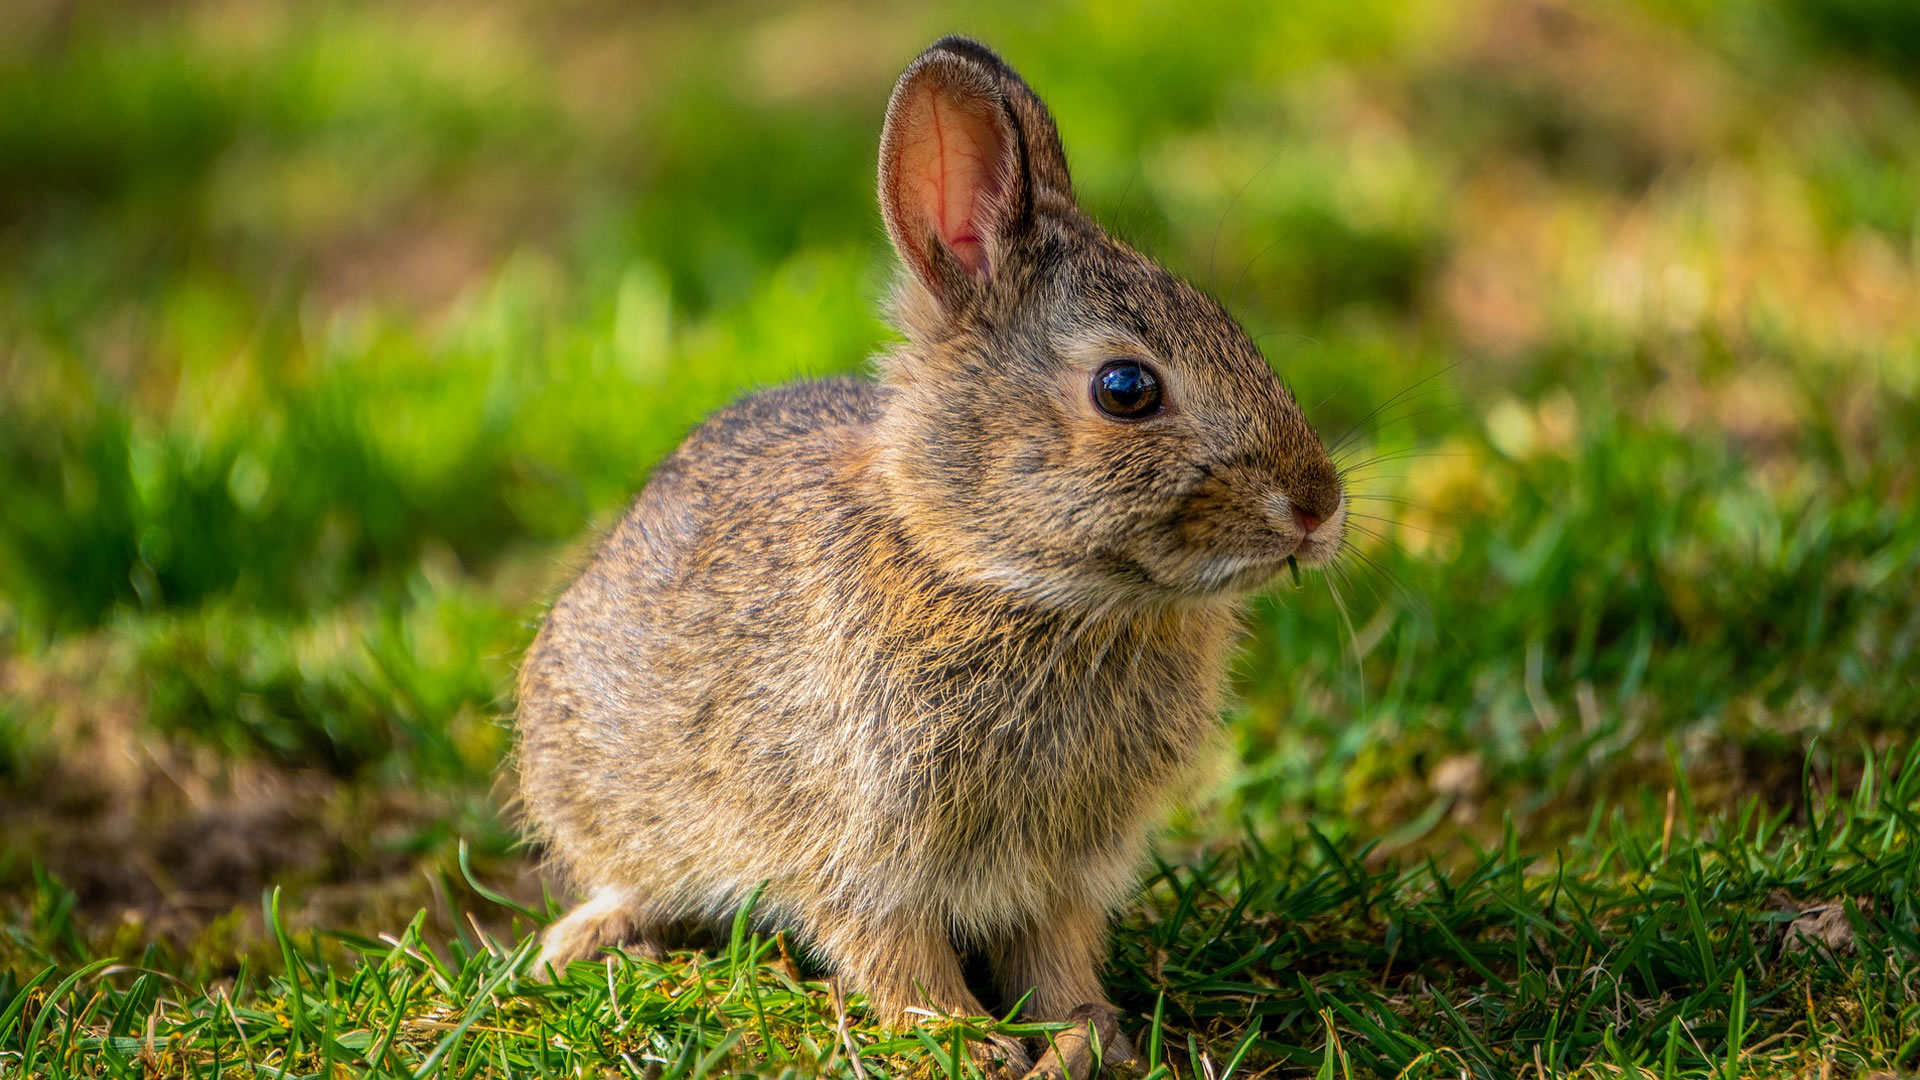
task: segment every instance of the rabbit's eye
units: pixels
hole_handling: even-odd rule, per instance
[[[1111,362],[1102,367],[1095,376],[1092,389],[1095,402],[1102,411],[1115,418],[1132,420],[1146,417],[1158,412],[1162,404],[1162,394],[1159,380],[1150,369],[1135,361],[1121,360]]]

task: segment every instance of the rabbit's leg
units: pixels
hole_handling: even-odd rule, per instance
[[[1106,920],[1104,912],[1085,903],[1071,902],[1048,919],[1042,919],[993,948],[990,957],[1003,998],[1009,1004],[1030,993],[1020,1019],[1039,1021],[1074,1020],[1080,1025],[1055,1035],[1052,1044],[1027,1077],[1090,1076],[1094,1070],[1093,1036],[1097,1033],[1103,1063],[1115,1065],[1135,1059],[1134,1051],[1119,1027],[1117,1010],[1107,1002],[1098,971],[1105,952]]]
[[[816,943],[850,985],[867,993],[870,1016],[890,1028],[902,1031],[927,1015],[963,1018],[988,1015],[984,1007],[967,986],[960,961],[942,926],[897,915],[878,923],[862,920],[813,920]],[[995,1035],[986,1043],[975,1043],[969,1048],[983,1069],[998,1066],[1017,1076],[1026,1070],[1030,1060],[1019,1039]]]
[[[601,886],[584,902],[547,927],[542,936],[542,948],[531,969],[539,978],[556,977],[573,961],[592,958],[605,946],[617,945],[642,956],[656,959],[664,955],[658,933],[659,925],[649,914],[639,896],[629,889],[616,886]]]

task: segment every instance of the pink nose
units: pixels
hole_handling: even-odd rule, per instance
[[[1297,505],[1292,506],[1292,512],[1296,520],[1300,525],[1304,533],[1310,534],[1322,524],[1322,519],[1303,510]]]

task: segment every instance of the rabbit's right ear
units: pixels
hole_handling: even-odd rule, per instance
[[[999,272],[1021,231],[1032,227],[1037,206],[1072,198],[1070,179],[1055,125],[1044,106],[1020,78],[986,47],[967,38],[949,37],[935,43],[910,65],[893,90],[882,134],[879,173],[880,204],[892,242],[906,266],[946,309],[953,310]]]

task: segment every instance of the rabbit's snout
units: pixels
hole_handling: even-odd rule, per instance
[[[1344,533],[1346,499],[1337,486],[1307,488],[1294,494],[1278,493],[1272,495],[1266,508],[1269,525],[1290,548],[1289,555],[1310,566],[1324,565],[1338,552]]]
[[[1264,508],[1268,526],[1284,538],[1307,545],[1332,520],[1339,517],[1345,501],[1336,494],[1330,507],[1325,500],[1310,500],[1282,493],[1270,495]]]

